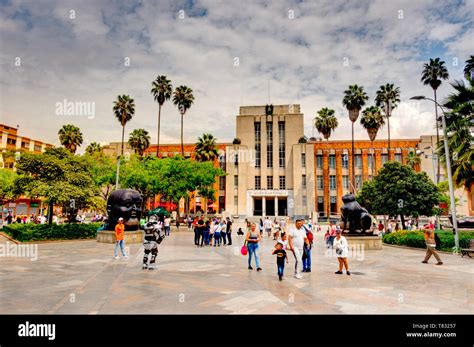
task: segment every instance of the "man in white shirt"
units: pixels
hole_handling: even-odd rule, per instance
[[[165,217],[164,222],[164,227],[165,235],[168,236],[170,235],[170,229],[171,219],[168,215],[168,217]]]
[[[272,236],[271,235],[272,229],[272,224],[271,220],[267,217],[264,221],[264,228],[267,233],[268,237]]]
[[[288,234],[288,250],[292,250],[295,257],[295,278],[300,279],[302,278],[301,271],[302,273],[302,264],[303,248],[305,243],[309,245],[309,242],[306,235],[306,231],[303,227],[303,220],[297,219],[295,222],[295,226],[291,228]]]

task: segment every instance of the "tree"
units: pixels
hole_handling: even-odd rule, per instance
[[[67,124],[62,127],[58,132],[60,143],[73,154],[76,152],[78,146],[79,146],[83,143],[83,139],[82,134],[79,128],[71,124]]]
[[[114,103],[113,110],[115,116],[120,123],[122,127],[122,136],[121,155],[123,158],[124,146],[124,141],[125,127],[128,122],[132,119],[135,112],[135,107],[134,100],[127,95],[119,95]]]
[[[134,129],[130,134],[128,142],[132,149],[134,149],[135,153],[139,155],[141,159],[142,158],[145,151],[150,145],[150,137],[145,129]]]
[[[93,142],[89,144],[86,149],[86,153],[90,154],[97,153],[101,153],[103,149],[101,145],[100,144],[96,142]]]
[[[218,157],[218,153],[216,139],[213,135],[208,133],[204,133],[202,137],[198,137],[198,141],[195,148],[195,159],[202,162],[207,161],[214,161]]]
[[[352,124],[352,159],[351,157],[352,165],[352,186],[351,190],[353,193],[355,186],[355,172],[354,157],[355,153],[354,146],[354,124],[357,120],[360,111],[365,104],[368,99],[367,95],[364,91],[362,86],[354,85],[350,85],[348,89],[344,92],[345,94],[343,98],[342,105],[348,110],[349,114],[349,118]]]
[[[464,75],[467,80],[472,81],[474,78],[473,79],[474,69],[474,56],[470,54],[470,58],[466,61],[466,64],[464,70]]]
[[[194,98],[192,89],[183,85],[176,88],[173,94],[173,104],[177,106],[181,117],[181,153],[184,158],[183,128],[183,121],[184,115],[194,102]]]
[[[415,154],[417,153],[413,151],[410,151],[407,156],[406,159],[406,165],[407,165],[414,170],[421,164],[421,160],[419,155]]]
[[[158,103],[159,107],[158,114],[158,123],[157,146],[157,150],[156,155],[159,156],[160,136],[160,127],[161,113],[161,109],[163,105],[166,100],[170,100],[172,93],[172,85],[170,80],[168,80],[166,76],[162,75],[158,75],[156,79],[152,83],[152,87],[151,92],[154,97],[154,100]]]
[[[364,182],[363,186],[357,197],[358,202],[367,209],[372,215],[388,215],[392,217],[399,215],[401,219],[403,228],[405,228],[405,216],[410,216],[416,218],[420,216],[431,216],[437,213],[435,206],[440,202],[440,193],[438,188],[429,178],[425,172],[416,173],[413,169],[398,162],[390,161],[385,164],[373,180]]]
[[[87,206],[91,199],[95,193],[94,184],[86,161],[81,157],[72,155],[65,148],[55,148],[46,150],[43,154],[24,153],[17,163],[17,176],[14,183],[14,192],[19,195],[23,194],[31,198],[37,198],[41,197],[45,199],[49,207],[48,217],[50,225],[52,223],[53,207],[56,204],[61,205],[69,217],[70,222],[74,220],[78,210]]]
[[[388,142],[388,157],[391,161],[390,140],[390,118],[392,114],[392,110],[395,109],[400,101],[400,91],[399,87],[394,87],[394,84],[388,83],[387,84],[380,86],[378,92],[377,90],[376,95],[375,102],[377,107],[383,107],[384,113],[387,120]]]
[[[435,121],[437,141],[437,146],[440,143],[439,132],[438,109],[437,102],[437,90],[442,83],[442,80],[445,80],[449,78],[449,74],[444,61],[441,61],[440,58],[433,59],[431,57],[429,63],[425,63],[423,67],[421,81],[425,85],[430,85],[433,90],[434,94],[435,106]],[[438,168],[437,171],[436,183],[439,183],[440,169],[440,165],[437,165]],[[438,158],[439,161],[439,155]]]
[[[84,159],[87,163],[90,173],[92,179],[96,188],[97,194],[106,202],[110,194],[113,190],[116,179],[116,162],[102,152],[97,152],[89,153],[85,152]]]
[[[373,152],[371,157],[372,165],[372,177],[374,177],[375,167],[374,153],[373,142],[375,139],[379,130],[385,123],[384,119],[379,108],[375,106],[371,106],[364,109],[362,118],[361,119],[361,124],[367,131],[372,144]]]
[[[3,167],[13,169],[16,159],[18,156],[16,152],[12,150],[4,150],[6,151],[2,151],[1,154],[3,162]]]
[[[7,201],[11,200],[15,197],[14,190],[14,185],[15,179],[17,175],[15,171],[7,169],[0,169],[0,207],[1,211],[0,212],[3,220],[3,206]]]
[[[327,141],[331,135],[331,132],[335,130],[338,125],[338,121],[335,115],[335,111],[326,107],[318,111],[318,116],[315,117],[314,122],[316,128],[323,136]]]

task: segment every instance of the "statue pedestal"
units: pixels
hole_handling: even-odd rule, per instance
[[[125,245],[130,244],[132,244],[143,243],[144,237],[144,232],[140,230],[136,230],[138,231],[125,231],[124,234],[124,239]],[[116,240],[115,239],[115,231],[106,230],[102,230],[97,232],[97,242],[108,243],[115,244]]]
[[[382,248],[382,238],[379,236],[370,236],[348,235],[344,235],[346,238],[348,242],[349,247],[359,247],[359,248],[363,247],[364,250],[381,250]]]

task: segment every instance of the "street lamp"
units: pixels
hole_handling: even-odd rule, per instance
[[[452,222],[455,235],[454,234],[456,251],[459,249],[459,238],[457,222],[456,213],[455,201],[453,180],[452,179],[452,170],[451,165],[450,154],[448,144],[447,128],[446,124],[445,115],[445,111],[443,107],[439,103],[432,99],[424,96],[414,96],[409,99],[414,100],[429,100],[435,103],[435,105],[441,108],[442,112],[442,116],[441,116],[444,139],[443,141],[445,150],[446,162],[448,176],[448,180],[450,195],[450,201],[452,218]]]

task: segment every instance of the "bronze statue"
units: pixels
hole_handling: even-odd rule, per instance
[[[349,230],[348,235],[364,235],[371,234],[373,231],[370,230],[372,222],[372,218],[366,209],[361,206],[356,200],[354,195],[350,193],[343,196],[341,200],[345,203],[341,208],[342,219],[341,228],[343,230]]]
[[[134,190],[130,189],[120,189],[111,193],[107,201],[107,205],[108,221],[105,230],[114,230],[118,220],[121,216],[124,219],[125,231],[134,231],[140,229],[140,220],[142,213],[142,204],[143,200],[141,194]]]

